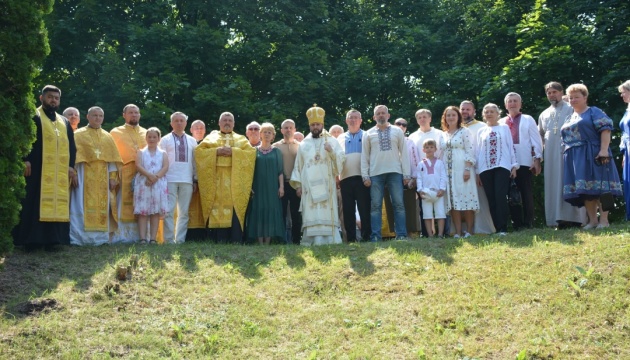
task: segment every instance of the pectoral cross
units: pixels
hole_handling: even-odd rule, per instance
[[[557,132],[558,127],[557,129],[557,123],[556,123],[553,129],[554,132],[554,136]]]
[[[59,129],[55,127],[55,130],[54,130],[56,133],[57,137],[61,136],[59,134]]]
[[[100,149],[99,150],[98,148],[94,150],[95,153],[97,157],[98,160],[100,157],[101,152]]]
[[[232,139],[232,136],[230,135],[226,135],[225,144],[225,146],[231,147],[231,144],[230,143]]]

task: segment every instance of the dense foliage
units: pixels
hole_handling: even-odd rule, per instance
[[[296,118],[300,130],[306,130],[305,110],[315,102],[328,111],[328,121],[343,123],[343,114],[350,108],[357,108],[369,119],[374,104],[389,104],[393,116],[411,118],[418,108],[426,107],[433,110],[435,123],[444,107],[468,98],[480,104],[492,101],[502,106],[504,93],[515,90],[523,95],[525,112],[537,116],[547,105],[542,86],[551,79],[566,83],[583,82],[592,90],[591,103],[599,105],[617,119],[623,108],[615,87],[628,77],[630,34],[630,6],[627,1],[553,0],[502,1],[480,0],[357,1],[347,0],[267,0],[253,1],[235,0],[211,1],[189,0],[112,0],[104,4],[90,0],[59,0],[46,21],[51,34],[51,52],[39,81],[56,83],[65,91],[64,106],[77,106],[84,112],[92,105],[100,105],[106,110],[106,128],[121,120],[121,108],[129,102],[137,103],[142,108],[144,123],[168,128],[167,114],[176,109],[203,120],[213,127],[221,111],[234,111],[239,131],[251,120],[270,120],[277,123],[286,118]]]
[[[591,89],[590,103],[599,106],[617,121],[625,108],[615,88],[630,76],[627,71],[630,65],[630,3],[626,0],[593,1],[589,0],[421,0],[413,1],[335,0],[257,0],[114,0],[103,2],[88,0],[57,0],[52,13],[44,19],[50,35],[51,53],[34,85],[55,84],[63,90],[62,107],[77,106],[84,116],[89,106],[100,105],[106,112],[105,129],[121,123],[122,106],[131,102],[141,106],[144,126],[154,125],[168,131],[168,115],[176,110],[206,121],[213,130],[220,112],[231,111],[236,114],[238,132],[243,132],[245,124],[253,120],[279,122],[286,118],[296,119],[300,131],[308,130],[304,111],[315,102],[327,110],[327,126],[343,122],[344,114],[350,107],[362,111],[366,129],[375,103],[388,104],[393,117],[412,119],[416,110],[423,107],[433,111],[435,126],[444,107],[468,98],[481,106],[489,101],[502,105],[505,93],[515,90],[523,96],[524,112],[536,117],[547,105],[542,86],[552,79],[566,84],[583,82]],[[25,151],[32,135],[25,124],[34,102],[23,97],[32,90],[29,80],[46,50],[45,33],[38,22],[40,14],[50,6],[50,1],[5,1],[0,8],[6,8],[0,52],[3,112],[2,133],[16,141],[3,147],[0,170],[14,187],[10,196],[1,196],[1,209],[15,209],[22,182],[16,161]],[[15,222],[15,210],[3,211],[3,232]],[[413,120],[409,131],[417,129]],[[538,188],[543,177],[536,178]]]
[[[0,255],[9,251],[12,247],[11,229],[17,224],[20,205],[19,199],[23,196],[25,183],[23,175],[24,167],[22,159],[28,152],[35,136],[35,129],[31,119],[35,110],[33,96],[33,80],[49,49],[43,19],[43,15],[52,11],[52,0],[34,0],[26,2],[19,0],[4,0],[0,6],[0,10],[4,14],[0,29],[0,110],[0,132],[5,140],[0,142],[0,178],[4,182],[0,192]]]

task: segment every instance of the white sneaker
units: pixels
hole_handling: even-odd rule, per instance
[[[467,238],[471,237],[471,234],[467,232],[464,232],[464,236],[462,237]]]
[[[508,234],[505,232],[500,232],[499,231],[498,236],[503,237],[501,236],[505,236]]]
[[[455,238],[460,238],[460,235],[458,234],[456,234],[452,237]]]

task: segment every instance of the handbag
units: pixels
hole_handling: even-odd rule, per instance
[[[522,204],[522,199],[520,190],[518,188],[514,179],[512,179],[508,193],[508,204],[511,206],[521,206]]]
[[[606,191],[603,190],[603,179],[600,183],[600,195],[599,199],[600,205],[600,209],[603,211],[612,211],[614,208],[614,197],[610,189],[610,184],[609,177],[610,179],[609,170],[606,166],[604,170],[608,176],[609,189]]]

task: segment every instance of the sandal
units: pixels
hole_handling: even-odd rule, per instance
[[[150,240],[149,243],[151,245],[157,245],[157,241],[155,240]]]
[[[145,245],[147,244],[147,240],[145,239],[141,239],[137,242],[141,245]]]

